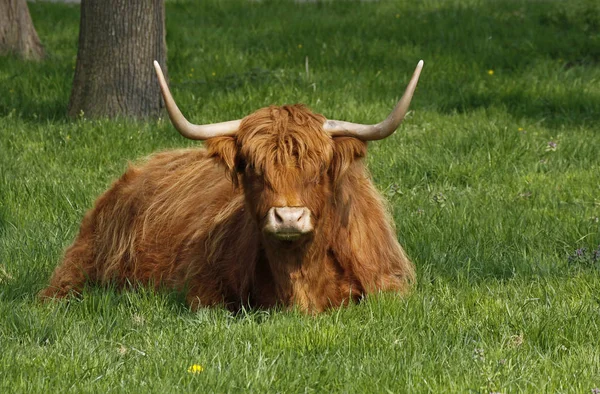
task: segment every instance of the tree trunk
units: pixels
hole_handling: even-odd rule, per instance
[[[139,118],[158,115],[162,105],[159,87],[153,68],[153,61],[157,59],[166,72],[165,9],[163,0],[83,0],[81,4],[81,15],[78,52],[75,73],[68,113],[72,117],[82,116],[89,117],[105,117],[126,116]]]
[[[14,53],[26,60],[41,60],[44,56],[44,50],[33,24],[27,5],[26,0],[0,0],[0,53]]]

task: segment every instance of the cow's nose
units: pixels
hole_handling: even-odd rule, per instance
[[[272,207],[268,213],[264,229],[268,233],[282,240],[291,240],[299,238],[301,235],[309,233],[314,230],[311,221],[311,214],[309,209],[305,207]]]
[[[277,223],[281,225],[288,226],[293,226],[296,224],[301,222],[305,217],[309,216],[308,209],[304,208],[292,207],[277,207],[273,209],[274,211],[274,218]]]

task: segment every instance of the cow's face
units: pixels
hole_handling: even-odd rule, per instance
[[[268,237],[287,242],[308,239],[318,224],[325,205],[330,199],[330,186],[328,170],[333,154],[332,139],[321,129],[324,119],[299,106],[291,107],[272,107],[260,110],[246,118],[238,132],[236,166],[241,179],[248,204],[264,234]]]
[[[264,172],[250,162],[246,162],[241,177],[247,202],[259,225],[265,235],[281,241],[293,241],[307,238],[313,232],[319,221],[325,204],[329,199],[328,175],[325,171],[309,175],[300,170],[283,166],[273,166],[271,171]]]
[[[285,106],[264,108],[245,118],[242,123],[236,137],[225,137],[209,140],[208,147],[212,154],[221,158],[228,168],[233,172],[233,176],[243,187],[248,207],[266,237],[289,244],[309,239],[320,223],[328,204],[332,204],[332,195],[341,167],[348,167],[340,164],[342,160],[348,161],[348,157],[339,157],[335,140],[322,129],[324,118],[301,106]],[[365,144],[352,138],[348,138],[364,148]]]

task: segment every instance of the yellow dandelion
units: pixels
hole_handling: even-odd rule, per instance
[[[400,14],[396,14],[395,16],[396,18],[400,18]]]
[[[521,126],[520,128],[519,126],[518,131],[523,131],[524,130]]]
[[[195,374],[197,374],[203,372],[204,368],[200,365],[198,364],[194,364],[190,366],[187,371],[190,373]]]
[[[9,91],[10,93],[14,93],[14,89],[10,89]]]
[[[212,72],[212,75],[213,77],[216,76],[216,72]]]
[[[192,76],[191,72],[189,75],[188,73],[188,77],[192,77]]]
[[[299,50],[300,49],[303,47],[302,44],[298,44],[297,46]]]
[[[189,71],[194,72],[194,68],[190,68],[192,69]]]
[[[491,70],[491,69],[487,71],[488,75],[494,75],[494,70]]]

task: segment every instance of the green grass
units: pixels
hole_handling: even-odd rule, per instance
[[[242,392],[590,392],[600,384],[600,269],[567,259],[578,248],[596,249],[600,241],[600,6],[596,1],[429,0],[420,2],[325,2],[297,3],[240,1],[167,2],[168,65],[174,93],[184,112],[199,123],[239,118],[265,105],[301,102],[327,117],[374,123],[388,113],[420,58],[426,62],[410,115],[400,130],[387,140],[370,144],[369,165],[376,183],[391,203],[400,240],[417,266],[419,279],[414,294],[405,299],[383,294],[353,306],[312,317],[292,311],[249,311],[234,316],[219,308],[190,312],[176,295],[90,289],[82,300],[41,306],[35,298],[76,233],[83,214],[129,162],[161,149],[196,145],[180,137],[166,121],[67,119],[66,112],[76,55],[79,13],[78,7],[44,3],[29,3],[35,26],[50,55],[43,63],[24,63],[14,58],[0,57],[0,392]],[[186,372],[193,363],[204,367],[199,375]]]

